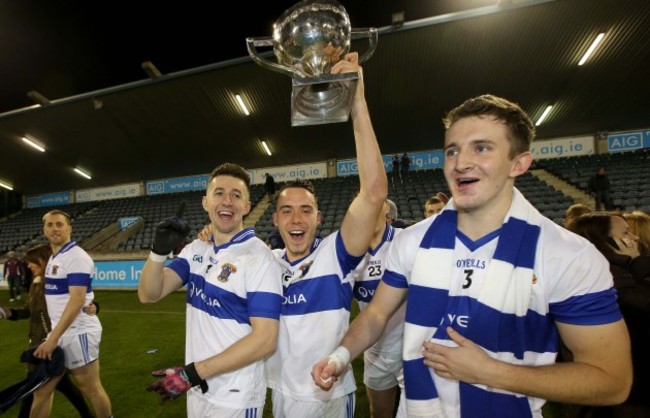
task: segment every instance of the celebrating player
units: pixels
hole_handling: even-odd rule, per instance
[[[542,216],[514,186],[516,178],[527,171],[532,161],[530,146],[535,128],[520,106],[490,94],[467,100],[446,116],[444,173],[453,198],[441,213],[405,230],[394,241],[389,252],[386,272],[369,306],[354,320],[340,346],[329,356],[316,363],[311,371],[316,385],[331,391],[333,380],[346,370],[349,359],[357,356],[380,336],[389,317],[407,299],[403,355],[407,415],[422,417],[513,416],[539,417],[546,399],[564,403],[606,405],[625,401],[632,383],[629,335],[619,309],[607,260],[587,241]],[[573,362],[555,363],[560,337],[573,355]]]
[[[243,218],[250,210],[250,179],[244,168],[236,164],[224,163],[212,171],[203,200],[203,207],[210,217],[213,237],[209,242],[198,239],[187,245],[169,266],[163,266],[167,256],[185,239],[191,228],[181,219],[183,203],[177,215],[160,223],[156,230],[152,251],[144,267],[138,289],[139,298],[144,303],[156,302],[183,286],[187,286],[186,366],[154,372],[164,377],[149,387],[166,399],[172,399],[188,391],[187,412],[189,417],[219,416],[226,417],[261,416],[266,395],[263,359],[275,350],[282,299],[281,270],[265,243],[256,237],[253,228],[243,228]]]

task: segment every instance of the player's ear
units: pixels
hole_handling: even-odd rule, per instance
[[[528,151],[520,154],[514,158],[513,165],[510,173],[512,177],[516,177],[521,175],[525,173],[529,168],[532,163],[533,159],[532,154]]]

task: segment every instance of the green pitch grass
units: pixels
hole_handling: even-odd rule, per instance
[[[176,418],[186,416],[184,397],[163,404],[157,394],[147,392],[145,388],[156,379],[149,374],[154,370],[184,364],[185,313],[185,292],[174,293],[158,303],[146,305],[140,304],[135,291],[106,291],[95,291],[95,297],[101,306],[100,317],[104,330],[101,344],[100,359],[101,380],[111,400],[115,418],[136,418],[147,417]],[[27,346],[27,321],[15,321],[0,320],[0,390],[24,379],[27,367],[19,361],[20,355]],[[354,371],[357,381],[357,401],[355,417],[366,418],[370,417],[365,387],[362,382],[363,368],[362,358],[353,362]],[[79,417],[77,413],[64,396],[56,392],[52,418]],[[8,291],[0,293],[0,307],[21,307],[18,303],[9,303]],[[545,408],[545,417],[560,417],[559,413],[554,412],[555,406]],[[3,414],[8,417],[17,417],[19,408],[18,404]],[[263,418],[272,418],[268,396]],[[354,303],[352,316],[359,311]]]
[[[174,418],[186,416],[184,397],[162,404],[158,395],[146,391],[146,387],[156,379],[149,374],[154,370],[184,364],[185,314],[185,292],[174,293],[158,303],[146,305],[140,303],[135,291],[95,291],[95,298],[100,304],[100,318],[104,329],[100,350],[100,372],[102,382],[111,400],[115,418],[169,417]],[[20,355],[27,346],[27,321],[12,321],[0,320],[0,390],[24,379],[27,367],[19,361]],[[77,417],[78,413],[62,394],[56,392],[52,417]],[[369,417],[367,399],[363,383],[358,381],[357,417]],[[8,291],[0,293],[0,307],[20,307],[24,301],[9,303]],[[354,362],[355,373],[360,379],[362,375],[362,362]],[[14,406],[3,415],[13,417],[18,415],[19,406]],[[269,399],[263,417],[272,418]]]

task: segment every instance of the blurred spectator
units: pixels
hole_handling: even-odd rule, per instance
[[[391,178],[393,186],[394,188],[395,184],[395,179],[399,177],[401,182],[400,161],[399,155],[395,153],[392,157],[392,174]]]
[[[277,249],[281,249],[285,248],[285,244],[279,232],[276,228],[267,238],[265,241],[271,250]]]
[[[31,270],[31,269],[28,268],[28,262],[26,258],[22,258],[21,261],[24,273],[23,279],[22,282],[25,293],[28,293],[30,289],[33,278],[33,274]]]
[[[402,182],[408,173],[410,169],[411,160],[407,153],[405,152],[401,157],[400,166],[401,164],[401,174]]]
[[[433,215],[439,213],[449,200],[447,196],[443,192],[439,192],[426,200],[424,206],[424,217],[428,218]]]
[[[274,197],[275,191],[275,184],[274,177],[267,172],[268,173],[265,173],[266,180],[265,181],[265,188],[269,202],[272,202]]]
[[[632,390],[626,402],[616,406],[591,408],[589,417],[650,417],[650,358],[647,354],[650,350],[650,323],[647,319],[650,312],[650,256],[639,255],[637,236],[633,234],[621,213],[596,212],[578,217],[566,225],[568,229],[588,239],[608,259],[618,297],[618,302],[628,327],[631,339],[634,374],[634,380]]]
[[[387,200],[388,205],[390,210],[386,214],[386,222],[393,227],[402,229],[412,225],[413,222],[398,218],[398,210],[396,204],[392,200],[388,199]]]
[[[586,213],[591,213],[594,211],[590,207],[582,203],[575,203],[567,208],[565,212],[564,221],[565,226],[569,224],[572,220]]]
[[[588,187],[589,192],[595,200],[595,210],[601,210],[604,206],[604,210],[613,210],[614,208],[610,196],[610,181],[606,169],[603,167],[599,167],[594,177],[591,178]]]
[[[640,210],[636,210],[623,214],[623,215],[629,226],[632,233],[639,238],[638,245],[639,251],[641,255],[650,255],[650,215]]]
[[[21,299],[21,289],[23,286],[24,269],[21,260],[16,257],[15,251],[10,251],[7,253],[8,259],[4,262],[3,275],[6,278],[10,293],[10,302]]]

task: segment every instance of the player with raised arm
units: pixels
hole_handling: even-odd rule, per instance
[[[284,287],[284,300],[277,351],[267,360],[268,384],[272,391],[273,413],[275,418],[289,417],[294,418],[352,418],[354,410],[356,382],[350,366],[341,374],[330,392],[323,392],[311,381],[309,370],[314,362],[334,349],[347,329],[349,322],[355,271],[368,250],[378,216],[387,197],[387,180],[380,152],[371,122],[363,91],[363,77],[359,78],[351,112],[359,171],[360,191],[349,207],[339,230],[322,239],[315,236],[321,218],[312,184],[301,180],[286,183],[277,197],[273,219],[287,247],[273,251],[283,268],[282,283]],[[332,67],[332,74],[360,71],[357,53],[350,53]]]

